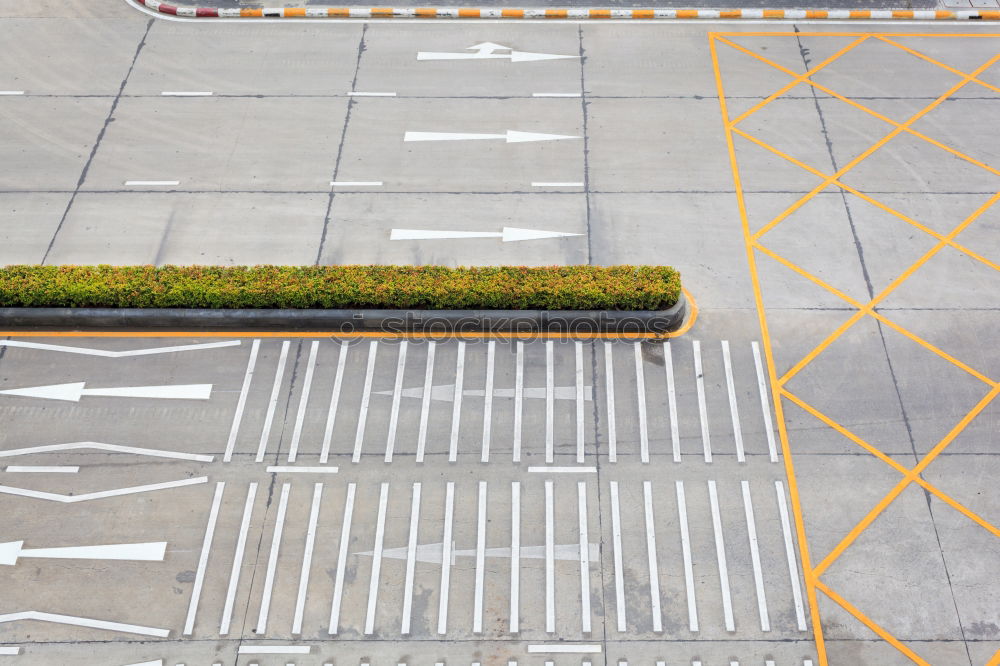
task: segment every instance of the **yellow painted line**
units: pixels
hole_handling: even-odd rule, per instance
[[[709,42],[722,116],[726,131],[726,140],[742,226],[755,302],[757,310],[775,410],[798,544],[818,659],[820,666],[828,666],[828,662],[816,595],[816,581],[813,573],[792,456],[788,440],[779,386],[777,382],[771,340],[764,308],[754,252],[751,246],[751,235],[732,134],[729,123],[729,116],[722,77],[719,65],[716,41],[710,32]]]
[[[865,615],[863,613],[832,590],[824,582],[817,582],[817,587],[821,590],[832,600],[857,618],[876,634],[891,644],[915,663],[924,666],[931,666],[928,662],[924,660],[888,632]]]

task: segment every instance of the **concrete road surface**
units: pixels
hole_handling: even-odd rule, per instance
[[[111,338],[7,336],[0,344],[0,503],[6,511],[0,642],[30,664],[545,664],[995,664],[1000,647],[998,389],[997,321],[1000,147],[991,129],[1000,113],[1000,29],[989,25],[706,23],[181,23],[153,20],[120,3],[4,5],[0,40],[0,263],[406,263],[475,264],[668,263],[678,267],[701,311],[692,331],[670,341],[408,341],[320,336]],[[549,237],[504,242],[504,229],[550,232]]]

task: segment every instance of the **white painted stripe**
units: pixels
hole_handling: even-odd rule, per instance
[[[144,448],[94,442],[76,442],[69,443],[38,446],[0,451],[0,458],[51,452],[87,449],[148,456],[203,462],[212,462],[215,456],[211,456]]]
[[[315,483],[307,531],[297,597],[291,633],[295,635],[301,635],[304,616],[307,590],[310,576],[316,534],[323,489],[323,483]]]
[[[284,483],[282,489],[273,532],[265,579],[256,632],[259,635],[265,635],[277,564],[287,507],[291,483]]]
[[[520,482],[515,481],[511,483],[511,553],[510,608],[510,631],[513,635],[519,632],[519,602],[520,580],[520,554],[521,550],[520,543]]]
[[[802,593],[800,588],[798,567],[791,530],[783,482],[779,480],[774,482],[781,522],[788,568],[796,614],[797,626],[800,631],[806,631],[807,627],[806,623]]]
[[[443,537],[439,605],[439,611],[437,633],[441,635],[447,634],[448,604],[450,584],[450,570],[452,562],[452,552],[453,546],[452,537],[454,502],[454,482],[447,482],[446,487],[445,510]]]
[[[597,469],[596,466],[565,467],[557,466],[531,466],[527,469],[529,473],[596,473]]]
[[[273,383],[270,397],[263,427],[255,460],[257,462],[263,462],[268,441],[274,418],[275,411],[279,397],[282,380],[290,346],[290,341],[283,341]]]
[[[681,462],[680,444],[677,405],[671,342],[667,341],[664,345],[664,363],[668,402],[672,448],[673,461],[677,463]]]
[[[391,463],[394,451],[398,425],[399,410],[404,376],[408,342],[404,340],[399,343],[399,347],[396,372],[392,396],[386,448],[384,459],[385,463]]]
[[[527,650],[528,654],[557,654],[561,653],[570,654],[596,654],[601,653],[601,645],[596,645],[556,643],[552,644],[538,644],[528,645]]]
[[[484,393],[484,408],[482,442],[481,462],[489,463],[491,438],[492,420],[492,408],[493,404],[494,390],[495,340],[488,341],[486,375]]]
[[[748,481],[742,479],[741,484],[749,542],[758,606],[761,628],[762,632],[769,632],[770,627],[763,578],[758,545],[758,541],[751,495]]]
[[[349,96],[364,97],[396,97],[398,93],[394,92],[368,92],[352,91],[347,93]]]
[[[555,584],[554,561],[554,509],[553,482],[548,480],[544,484],[545,500],[545,581],[546,615],[546,633],[555,633]]]
[[[257,487],[257,482],[251,482],[249,485],[243,514],[238,534],[238,538],[233,561],[220,627],[220,635],[227,635],[230,629],[236,593],[242,566],[247,538]]]
[[[483,633],[483,608],[484,598],[485,564],[487,505],[487,482],[481,480],[478,484],[478,502],[477,531],[473,616],[473,634],[479,634]]]
[[[640,457],[642,463],[649,463],[649,450],[647,416],[646,394],[643,363],[641,347],[641,343],[633,343],[636,380],[638,415],[640,442]]]
[[[436,350],[436,345],[435,341],[428,341],[428,345],[421,405],[420,420],[418,434],[416,457],[416,463],[423,463],[425,453],[430,403],[433,387],[433,375]]]
[[[260,339],[255,339],[252,344],[250,353],[244,378],[236,408],[223,459],[223,463],[231,461],[234,450],[237,437],[245,409],[247,399],[255,368],[260,346]]]
[[[587,498],[586,482],[581,481],[577,483],[578,493],[578,512],[580,561],[581,599],[581,630],[585,635],[592,632],[591,618],[590,571],[590,564],[588,527]]]
[[[581,182],[532,182],[531,185],[533,187],[583,187],[585,183]]]
[[[708,480],[708,487],[715,543],[720,581],[720,589],[723,605],[725,625],[727,631],[734,632],[735,627],[726,556],[716,484],[715,480]]]
[[[576,462],[581,464],[585,461],[584,414],[584,380],[583,357],[583,346],[582,342],[575,342],[576,370],[575,374],[576,388],[575,396],[576,402]]]
[[[412,484],[411,507],[404,588],[404,595],[402,615],[401,634],[406,635],[410,633],[412,611],[413,589],[415,572],[416,552],[418,541],[419,523],[421,496],[421,483],[417,482]]]
[[[686,499],[683,481],[675,481],[678,506],[679,523],[680,527],[686,591],[689,622],[689,631],[694,632],[699,631],[693,572],[693,567],[686,504]]]
[[[242,345],[240,340],[221,341],[217,342],[192,344],[119,351],[69,346],[14,340],[1,340],[0,347],[13,347],[85,355],[106,358],[115,358],[132,357],[219,348]]]
[[[226,482],[217,482],[215,490],[198,563],[194,584],[184,627],[183,634],[188,635],[192,634],[198,606],[204,581],[207,565],[224,490]]]
[[[329,634],[334,635],[339,632],[339,620],[342,602],[345,572],[348,555],[348,549],[353,516],[353,511],[356,488],[356,484],[352,482],[348,484],[346,499],[340,534],[338,558],[335,576],[334,592],[331,607]]]
[[[378,187],[383,186],[383,181],[331,181],[330,185],[336,187]]]
[[[449,462],[455,462],[457,458],[461,411],[461,407],[463,392],[464,375],[465,353],[465,342],[459,340],[457,350],[456,371],[456,375],[449,450]]]
[[[208,482],[208,477],[199,477],[167,482],[88,493],[77,495],[66,495],[6,486],[0,486],[0,493],[66,503],[75,503],[98,499],[128,495],[199,484]]]
[[[383,549],[386,515],[388,498],[389,484],[384,482],[380,484],[380,491],[376,529],[373,551],[366,617],[364,631],[365,635],[370,635],[374,633],[374,626]]]
[[[704,457],[706,463],[712,463],[712,454],[710,440],[709,429],[702,363],[701,349],[699,341],[693,341],[694,369],[695,373],[697,393]]]
[[[212,96],[214,92],[206,91],[161,91],[161,96],[195,97],[204,96]]]
[[[761,357],[760,349],[757,341],[751,342],[758,382],[758,388],[762,412],[768,444],[770,459],[772,463],[778,461],[776,444],[773,425],[771,418],[771,409],[769,403],[768,392]]]
[[[545,437],[545,462],[551,464],[554,460],[554,352],[553,341],[546,341],[546,404]]]
[[[314,375],[319,345],[319,341],[312,341],[300,398],[289,449],[288,462],[295,462],[299,446]]]
[[[0,615],[0,624],[24,620],[30,620],[112,631],[166,638],[171,632],[167,629],[163,629],[88,618],[57,614],[40,611],[31,610]]]
[[[352,462],[357,463],[360,461],[364,438],[369,406],[375,364],[377,353],[378,345],[377,341],[372,340],[369,344],[369,352],[367,362],[365,379],[361,402],[354,446],[352,457]]]
[[[644,480],[643,487],[644,511],[648,566],[650,586],[651,612],[653,623],[653,632],[663,632],[660,588],[653,508],[652,483]]]
[[[326,464],[328,460],[336,418],[342,386],[349,343],[346,340],[341,342],[333,389],[329,405],[319,463]]]
[[[618,632],[623,633],[627,631],[625,591],[624,586],[624,576],[619,493],[618,482],[612,480],[610,484],[612,533],[613,541],[614,575],[616,602],[616,624]]]
[[[617,439],[615,405],[614,379],[613,356],[613,348],[612,343],[605,341],[604,346],[605,375],[607,410],[607,417],[608,423],[607,427],[608,439],[608,460],[613,463],[617,461]]]
[[[10,656],[14,656],[19,654],[21,648],[18,646],[0,646],[0,655]],[[0,94],[4,94],[2,91]]]
[[[0,96],[11,96],[24,95],[26,91],[20,90],[4,90],[0,92]]]
[[[278,645],[241,645],[238,649],[238,654],[309,654],[312,646]]]
[[[124,186],[175,186],[180,184],[180,181],[176,180],[129,180],[124,182]]]
[[[521,460],[521,452],[522,430],[524,386],[524,345],[522,341],[516,341],[516,350],[515,386],[514,397],[514,418],[513,451],[512,458],[514,463],[519,463]]]
[[[743,438],[740,423],[733,374],[729,342],[726,340],[721,341],[725,373],[727,384],[727,391],[729,400],[737,458],[738,462],[745,462],[745,455]]]
[[[268,466],[265,470],[269,473],[299,473],[322,474],[337,474],[340,468],[333,466]]]
[[[4,471],[10,473],[78,473],[80,468],[77,466],[22,466],[12,465],[6,467]]]

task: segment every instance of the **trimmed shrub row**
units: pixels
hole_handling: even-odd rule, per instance
[[[680,274],[669,266],[589,266],[448,268],[437,266],[266,266],[244,267],[198,266],[21,266],[0,267],[0,307],[216,308],[233,309],[256,308],[522,310],[663,310],[677,303],[681,293]]]

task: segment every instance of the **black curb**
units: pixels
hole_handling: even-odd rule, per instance
[[[682,295],[674,306],[662,311],[484,310],[380,310],[224,309],[62,308],[0,308],[0,328],[9,329],[25,328],[36,329],[87,330],[95,329],[172,330],[311,330],[335,333],[371,332],[395,333],[414,332],[449,333],[502,332],[535,333],[581,333],[596,332],[662,334],[679,329],[685,321],[687,310],[686,298]]]

